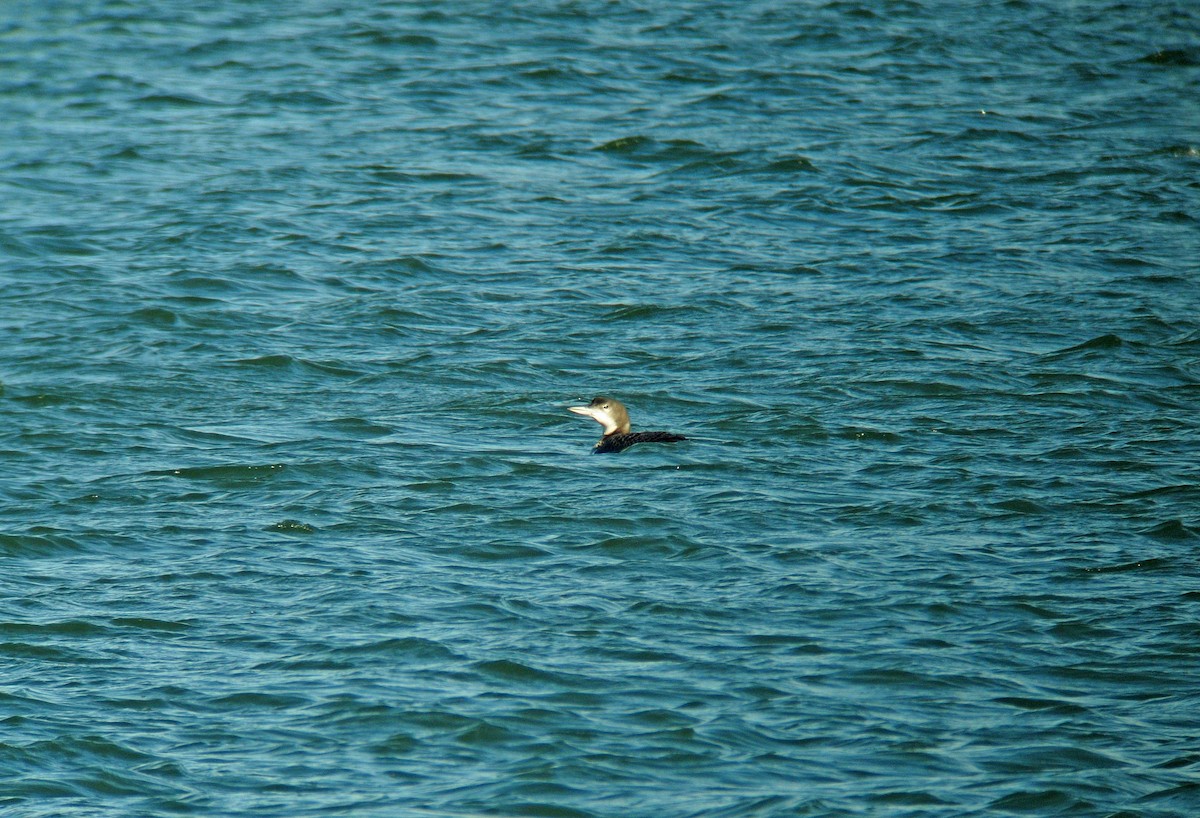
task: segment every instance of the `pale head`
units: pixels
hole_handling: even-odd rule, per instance
[[[631,428],[628,413],[624,405],[617,400],[604,397],[595,397],[588,406],[568,407],[571,412],[592,418],[603,426],[605,436],[618,432],[623,433],[629,433]]]

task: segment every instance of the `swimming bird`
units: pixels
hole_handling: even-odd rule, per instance
[[[571,412],[592,418],[601,424],[604,429],[603,437],[594,447],[592,453],[618,453],[633,445],[644,442],[673,442],[685,440],[684,436],[661,431],[641,432],[631,432],[631,426],[627,409],[620,401],[605,397],[595,397],[588,406],[568,407]]]

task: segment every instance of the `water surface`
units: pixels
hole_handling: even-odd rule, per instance
[[[1200,809],[1197,664],[1200,408],[1200,102],[1200,14],[1181,3],[746,2],[128,3],[87,1],[9,7],[0,23],[0,814],[26,816],[970,816],[1192,816]],[[684,432],[689,441],[590,457],[600,427],[565,410],[600,393],[624,399],[638,428]]]

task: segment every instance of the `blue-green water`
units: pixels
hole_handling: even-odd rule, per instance
[[[78,2],[4,4],[0,33],[0,814],[18,816],[956,816],[1043,815],[1157,818],[1200,815],[1200,11],[1188,3],[694,2]],[[600,427],[565,410],[599,393],[624,399],[638,427],[684,432],[689,441],[590,457]]]

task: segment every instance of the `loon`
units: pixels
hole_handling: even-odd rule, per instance
[[[604,428],[603,438],[593,447],[592,454],[618,453],[638,443],[645,442],[673,442],[685,440],[685,436],[661,431],[641,432],[632,432],[628,412],[625,406],[619,401],[605,397],[595,397],[588,406],[568,407],[570,412],[590,417],[600,423]]]

